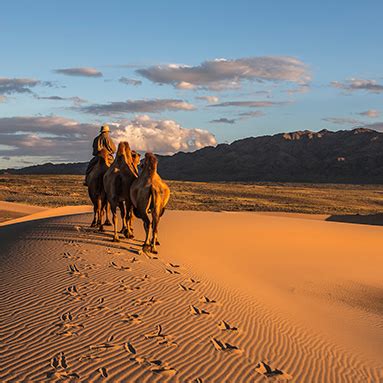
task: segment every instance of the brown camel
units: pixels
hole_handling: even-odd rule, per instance
[[[132,154],[128,142],[120,142],[116,155],[116,157],[113,163],[104,175],[104,187],[111,210],[113,218],[114,232],[113,240],[117,242],[119,241],[119,236],[117,230],[117,207],[119,207],[121,212],[122,224],[123,224],[121,232],[125,235],[126,238],[133,238],[133,234],[131,222],[132,214],[132,206],[130,196],[130,188],[133,182],[139,176],[133,164]]]
[[[102,227],[101,223],[103,218],[104,209],[106,213],[107,222],[108,221],[107,206],[106,207],[107,202],[105,193],[103,185],[103,179],[104,175],[110,166],[109,154],[106,149],[102,149],[98,154],[97,158],[97,162],[91,172],[87,175],[86,179],[88,187],[88,193],[93,205],[94,209],[94,217],[92,222],[91,227],[99,226],[102,231]]]
[[[134,209],[134,214],[143,220],[146,234],[143,250],[157,253],[156,245],[159,245],[158,238],[158,227],[160,219],[164,212],[170,196],[170,190],[168,186],[161,178],[157,172],[157,167],[158,159],[151,153],[146,153],[143,169],[137,180],[134,181],[131,187],[130,194]],[[152,229],[152,238],[149,244],[150,226]],[[152,215],[152,222],[150,222],[149,213]]]

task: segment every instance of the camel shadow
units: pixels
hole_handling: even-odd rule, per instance
[[[378,214],[362,215],[358,214],[352,215],[332,215],[327,218],[326,217],[326,221],[338,222],[358,224],[373,225],[379,226],[383,226],[383,213],[376,213]]]

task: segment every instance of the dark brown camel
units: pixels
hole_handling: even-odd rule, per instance
[[[107,207],[107,202],[103,184],[103,178],[110,165],[109,160],[109,154],[106,149],[102,149],[98,154],[98,160],[91,172],[87,176],[88,193],[93,205],[94,213],[93,223],[92,221],[91,227],[99,226],[102,231],[102,222],[104,210],[106,211],[106,217],[108,222]]]
[[[158,238],[158,227],[160,219],[164,212],[170,196],[170,190],[168,186],[161,178],[157,172],[157,158],[151,153],[146,153],[143,169],[140,175],[133,183],[130,190],[131,201],[133,203],[135,215],[143,220],[146,234],[143,250],[157,253],[156,245],[159,245]],[[151,242],[149,242],[150,226],[152,229],[152,237]],[[150,212],[152,216],[152,220],[151,222],[149,216]]]
[[[111,210],[113,218],[114,232],[113,240],[117,242],[119,241],[119,237],[117,229],[117,207],[120,208],[123,226],[121,232],[123,232],[126,238],[133,238],[133,234],[131,222],[132,216],[132,206],[130,196],[130,188],[133,182],[139,176],[133,164],[133,160],[131,151],[128,142],[120,142],[116,155],[116,157],[113,163],[104,175],[104,187]]]

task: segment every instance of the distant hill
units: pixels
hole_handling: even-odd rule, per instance
[[[377,183],[383,183],[383,133],[363,128],[353,130],[332,132],[327,130],[316,132],[306,130],[269,136],[253,137],[237,140],[230,144],[221,144],[214,147],[207,147],[191,153],[180,152],[170,156],[159,156],[159,172],[164,179],[200,181],[237,181],[242,182],[263,181],[286,182]],[[9,169],[5,172],[20,174],[84,174],[86,163],[59,164],[48,164],[33,166],[17,170]]]
[[[35,165],[26,167],[19,169],[10,169],[0,170],[0,174],[31,174],[29,175],[37,174],[35,175],[44,174],[48,174],[53,175],[58,174],[75,175],[84,174],[87,167],[88,162],[79,162],[77,163],[58,163],[60,164],[47,163],[39,165]]]

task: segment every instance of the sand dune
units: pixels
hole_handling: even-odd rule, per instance
[[[143,237],[142,225],[137,219],[134,226],[137,239],[113,244],[111,232],[100,233],[89,227],[91,214],[74,215],[43,219],[21,222],[0,228],[1,268],[1,340],[2,356],[0,381],[41,381],[210,382],[382,382],[383,339],[382,270],[383,228],[262,215],[253,213],[212,213],[171,211],[166,213],[160,228],[160,252],[157,258],[138,253]],[[74,214],[76,209],[61,208],[59,214]]]
[[[0,226],[3,226],[18,223],[54,217],[70,215],[74,214],[85,213],[93,211],[93,207],[89,205],[75,206],[69,206],[53,208],[48,208],[21,204],[11,203],[0,201],[0,210],[9,213],[15,212],[18,216],[12,217],[12,216],[8,219],[0,222]]]
[[[18,203],[8,202],[4,201],[0,201],[0,224],[5,221],[9,221],[18,218],[46,210],[46,209],[42,207],[34,206]]]

